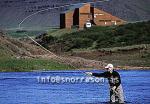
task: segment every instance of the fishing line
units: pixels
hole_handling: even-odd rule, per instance
[[[89,4],[94,3],[101,2],[110,1],[108,0],[104,0],[102,1],[97,1],[91,2],[81,3],[77,3],[73,4],[75,3],[71,4],[65,5],[57,7],[49,8],[38,11],[30,15],[25,18],[19,23],[18,28],[21,29],[21,24],[26,20],[32,16],[42,12],[45,11],[55,9],[64,7],[69,6],[81,4],[84,4],[91,3]],[[49,53],[53,55],[57,58],[63,60],[65,60],[59,56],[58,56],[47,49],[37,42],[31,37],[27,34],[24,34],[36,44],[42,48]],[[72,66],[73,68],[78,69],[77,67],[73,65],[68,62],[65,61],[65,63],[66,63]]]
[[[54,56],[56,56],[54,57],[60,59],[64,61],[64,63],[66,63],[76,69],[78,69],[78,68],[71,64],[65,61],[64,60],[64,59],[59,56],[58,56],[44,47],[33,39],[33,38],[26,34],[24,34],[36,44],[49,53]]]
[[[32,16],[42,12],[45,11],[55,9],[61,8],[74,5],[82,4],[93,3],[101,2],[110,1],[108,0],[104,0],[102,1],[98,1],[92,2],[78,3],[74,3],[61,6],[50,8],[44,9],[36,12],[26,17],[19,23],[18,28],[20,29],[21,28],[21,24],[26,20]]]

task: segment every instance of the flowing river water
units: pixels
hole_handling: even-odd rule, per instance
[[[42,82],[39,78],[53,77],[60,76],[58,77],[71,78],[76,78],[74,77],[83,78],[81,77],[87,78],[87,77],[84,72],[88,71],[86,70],[67,70],[62,71],[53,71],[25,72],[1,72],[0,75],[0,104],[108,104],[109,98],[109,88],[108,84],[107,79],[100,83],[96,82],[86,83],[88,82],[78,82],[72,83],[68,82],[58,83],[50,82],[46,80],[43,80],[46,82]],[[118,71],[120,74],[122,79],[122,83],[124,90],[125,99],[127,104],[150,104],[150,70],[130,70],[126,71],[122,70],[123,71]],[[91,70],[89,71],[96,72],[101,72],[103,71],[95,70]]]

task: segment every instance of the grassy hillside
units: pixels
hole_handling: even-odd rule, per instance
[[[73,49],[97,49],[115,47],[122,47],[131,45],[146,44],[150,44],[150,21],[146,22],[142,22],[130,24],[114,27],[100,27],[96,26],[86,30],[78,31],[71,33],[67,33],[62,35],[58,37],[55,37],[54,34],[49,36],[49,35],[43,37],[41,43],[41,45],[43,41],[44,45],[44,46],[49,47],[52,51],[53,47],[57,47],[61,48],[62,51],[69,51]]]
[[[41,70],[64,70],[71,69],[73,68],[69,66],[64,64],[61,64],[53,60],[37,59],[19,59],[8,57],[10,58],[0,58],[0,72],[21,72],[26,71]]]
[[[35,37],[35,36],[45,32],[46,31],[38,30],[32,30],[34,31],[30,30],[19,31],[17,30],[7,30],[6,32],[7,34],[5,35],[15,38],[22,38],[26,37],[26,33],[27,34],[30,36]]]
[[[117,65],[134,66],[150,66],[150,21],[146,22],[143,22],[128,24],[120,26],[108,27],[93,27],[89,29],[80,31],[75,31],[77,32],[63,34],[58,37],[56,36],[46,35],[41,39],[40,43],[44,45],[47,48],[52,51],[60,53],[67,52],[72,54],[69,54],[69,55],[86,58],[87,59],[98,60],[103,61],[107,63],[113,63]]]
[[[47,54],[47,52],[46,52],[39,47],[35,45],[31,44],[28,44],[12,38],[6,37],[6,35],[1,32],[0,33],[0,72],[7,71],[11,72],[18,71],[16,72],[22,71],[20,72],[25,71],[42,70],[44,69],[49,70],[53,70],[68,69],[72,69],[72,67],[68,65],[64,64],[62,64],[52,59],[40,58],[41,57],[34,58],[34,57]]]
[[[50,29],[49,28],[48,33],[49,36],[60,37],[65,34],[70,34],[78,31],[78,29]]]

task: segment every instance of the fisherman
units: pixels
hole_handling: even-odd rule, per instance
[[[112,64],[109,64],[104,68],[108,70],[107,71],[103,73],[96,73],[86,72],[86,74],[90,76],[101,77],[107,78],[110,86],[110,103],[113,104],[124,104],[124,98],[123,91],[121,83],[121,79],[119,73],[116,71],[114,71],[114,68]]]

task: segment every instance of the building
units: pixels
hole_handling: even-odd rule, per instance
[[[78,4],[71,7],[70,8],[70,9],[66,11],[61,13],[60,16],[60,28],[74,28],[72,27],[84,28],[86,23],[89,22],[91,22],[93,26],[94,25],[101,26],[105,26],[120,25],[125,23],[126,21],[123,20],[104,11],[97,8],[93,7],[88,3],[84,4]]]

